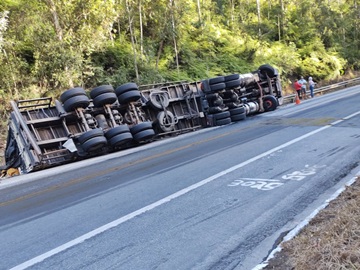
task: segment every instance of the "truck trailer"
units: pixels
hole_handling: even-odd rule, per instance
[[[9,116],[8,125],[8,133],[5,151],[5,165],[1,168],[3,172],[16,171],[20,174],[28,173],[92,157],[123,150],[166,137],[174,136],[204,128],[225,125],[243,120],[249,115],[275,110],[282,102],[282,92],[279,72],[268,63],[259,67],[256,71],[244,74],[233,74],[215,77],[193,82],[181,81],[138,86],[135,82],[126,83],[116,87],[109,85],[101,85],[87,91],[81,87],[76,87],[66,90],[56,100],[50,97],[15,101],[10,101],[12,110]]]

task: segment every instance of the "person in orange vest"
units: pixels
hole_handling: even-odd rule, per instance
[[[299,98],[301,98],[301,92],[302,84],[299,83],[298,79],[296,79],[294,83],[294,87],[296,91]]]

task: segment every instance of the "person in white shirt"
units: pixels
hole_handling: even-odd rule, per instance
[[[311,99],[312,98],[314,97],[314,89],[316,82],[314,82],[312,77],[310,76],[308,80],[310,92]]]
[[[302,85],[301,90],[302,96],[305,98],[303,99],[307,99],[306,92],[306,88],[307,82],[302,75],[300,79],[298,82]]]

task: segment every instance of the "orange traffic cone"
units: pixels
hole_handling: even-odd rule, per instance
[[[301,103],[299,96],[296,94],[296,97],[295,102],[297,105]]]

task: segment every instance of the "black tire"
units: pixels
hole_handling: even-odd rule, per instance
[[[112,85],[102,85],[97,87],[96,87],[91,90],[90,95],[91,98],[94,99],[98,96],[107,93],[114,93],[114,89]]]
[[[223,99],[219,96],[218,98],[212,101],[212,105],[215,106],[222,106],[224,104]]]
[[[127,103],[136,101],[140,99],[141,95],[139,90],[133,90],[126,92],[120,95],[118,95],[118,100],[120,104],[127,104]]]
[[[132,82],[128,83],[118,86],[115,90],[116,95],[118,96],[122,94],[130,91],[137,90],[139,89],[136,83],[130,83]]]
[[[209,107],[209,112],[210,114],[214,114],[219,113],[223,111],[221,107],[217,106],[213,107]]]
[[[90,103],[90,101],[88,97],[84,95],[77,95],[79,96],[74,96],[65,101],[65,102],[63,105],[65,111],[68,112],[74,111],[77,108],[86,108]]]
[[[131,133],[129,132],[125,132],[127,133],[118,134],[114,136],[109,140],[109,144],[114,147],[120,146],[128,143],[133,140],[133,137]]]
[[[203,92],[205,93],[209,93],[211,92],[210,87],[209,80],[202,80],[201,83],[200,87]]]
[[[226,88],[227,89],[231,89],[235,88],[240,87],[241,83],[240,79],[238,79],[234,80],[225,82]]]
[[[88,140],[93,138],[98,137],[104,136],[104,133],[102,129],[98,128],[97,128],[85,132],[78,137],[78,140],[80,144],[82,144]]]
[[[225,81],[224,76],[217,76],[219,77],[210,78],[209,80],[209,84],[210,86],[213,85],[220,83],[223,83]]]
[[[111,92],[109,93],[104,93],[99,95],[93,99],[93,103],[95,107],[101,107],[107,104],[112,104],[116,102],[117,101],[117,97],[115,93]]]
[[[223,111],[225,112],[221,112],[219,113],[213,114],[213,118],[214,120],[218,120],[225,119],[230,117],[230,112],[228,111]]]
[[[240,121],[246,119],[246,114],[245,112],[241,114],[232,115],[231,117],[231,121],[234,122]]]
[[[175,122],[175,117],[172,112],[168,111],[162,111],[157,114],[157,122],[161,130],[165,132],[169,132],[174,130],[176,121]]]
[[[219,96],[219,94],[217,93],[210,93],[212,94],[207,94],[206,97],[208,101],[209,99],[209,101],[217,99]]]
[[[237,115],[239,114],[243,114],[245,112],[245,108],[242,106],[240,107],[234,108],[229,110],[231,116]]]
[[[169,98],[166,92],[158,93],[153,92],[155,93],[150,93],[149,98],[148,104],[153,108],[156,110],[162,110],[167,107],[169,106]]]
[[[211,85],[210,86],[210,90],[213,92],[215,92],[223,90],[226,88],[226,84],[222,82],[223,83],[219,83]]]
[[[276,97],[269,95],[270,96],[265,96],[263,99],[263,106],[265,111],[273,111],[277,108],[278,104],[278,102],[276,98]]]
[[[133,136],[135,141],[139,142],[148,140],[154,137],[155,133],[153,129],[146,129],[148,130],[144,130],[139,132]]]
[[[85,95],[86,97],[86,92],[83,88],[79,87],[77,87],[68,90],[61,94],[60,99],[61,102],[64,103],[71,98],[76,96],[80,96]]]
[[[233,102],[228,102],[224,104],[225,106],[229,108],[229,110],[232,109],[240,107],[237,105],[239,104],[237,104]]]
[[[271,78],[272,78],[278,75],[278,73],[276,69],[270,65],[268,64],[263,64],[265,65],[261,65],[258,70],[259,70],[259,75],[260,73],[261,77],[266,78],[267,76]]]
[[[215,122],[216,126],[226,125],[231,123],[231,119],[229,116],[228,118],[216,120]]]
[[[240,76],[239,74],[233,74],[225,76],[224,77],[225,83],[230,81],[237,80],[241,77]]]
[[[130,128],[131,135],[132,134],[134,135],[140,132],[145,130],[152,129],[152,122],[148,122],[150,121],[146,122],[143,122],[136,125]]]
[[[105,137],[109,140],[113,137],[120,134],[126,133],[130,133],[130,130],[128,126],[126,125],[120,125],[115,127],[114,127],[110,129],[105,132]]]
[[[89,152],[97,150],[107,145],[107,141],[105,137],[103,136],[97,136],[99,137],[95,137],[88,140],[82,144],[82,147],[85,152]]]

